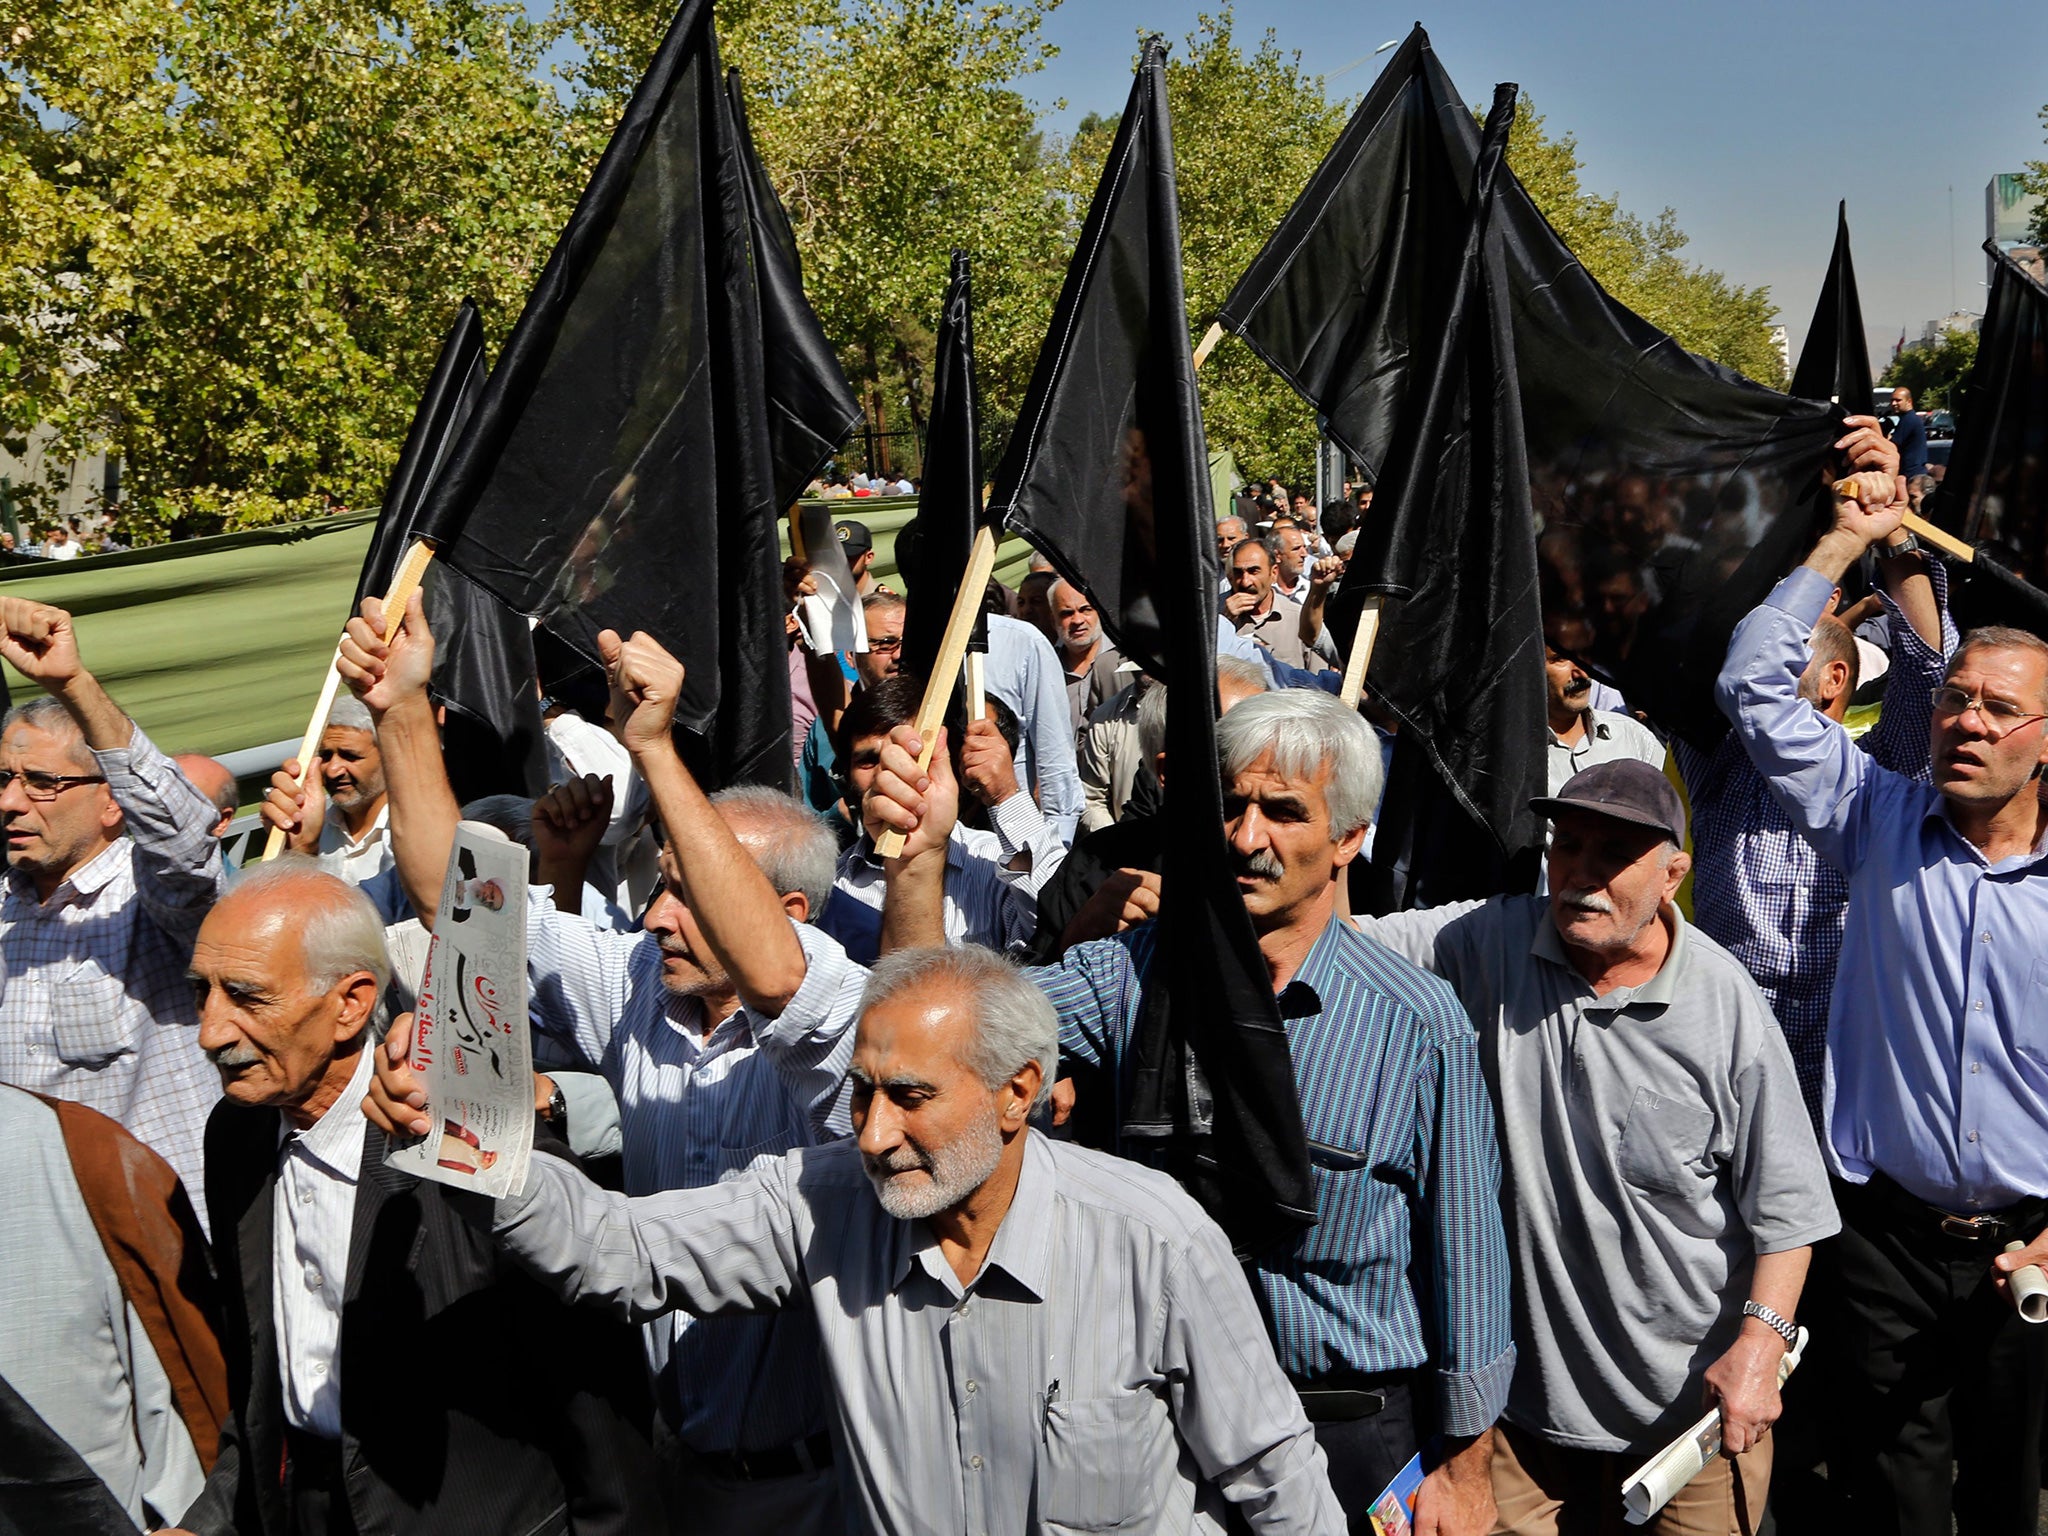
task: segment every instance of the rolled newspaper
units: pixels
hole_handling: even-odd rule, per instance
[[[2009,1295],[2022,1320],[2030,1324],[2048,1323],[2048,1276],[2039,1265],[2027,1265],[2008,1275]],[[2005,1252],[2023,1251],[2024,1243],[2015,1241],[2007,1245]]]
[[[1622,1486],[1627,1524],[1645,1525],[1722,1450],[1723,1436],[1720,1409],[1709,1411],[1694,1425],[1636,1471]],[[1780,1361],[1778,1385],[1782,1386],[1801,1361],[1809,1332],[1801,1326],[1794,1346]]]

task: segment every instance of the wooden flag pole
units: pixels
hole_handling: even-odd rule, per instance
[[[1366,597],[1347,662],[1339,697],[1347,708],[1356,708],[1361,700],[1365,676],[1376,640],[1384,597],[1375,593]]]
[[[1225,333],[1220,321],[1212,323],[1193,353],[1193,367],[1199,369],[1208,356],[1223,338]]]
[[[389,644],[396,634],[411,594],[419,588],[435,552],[432,545],[417,539],[409,547],[385,596],[385,644]],[[302,792],[307,785],[341,680],[338,668],[340,646],[338,641],[320,694],[298,752],[299,771],[295,785]],[[272,827],[260,860],[267,861],[282,853],[287,836],[282,828]]]
[[[923,743],[917,767],[928,770],[935,747],[936,737],[962,669],[967,650],[995,563],[996,541],[994,529],[984,524],[978,531],[916,719],[916,727]],[[876,855],[883,859],[900,857],[905,843],[904,833],[889,828],[876,839]]]
[[[1976,559],[1976,552],[1973,546],[1929,522],[1916,513],[1908,511],[1903,515],[1902,526],[1923,543],[1931,546],[1956,559],[1968,562]],[[1832,488],[1837,499],[1854,499],[1858,488],[1853,478],[1835,481]]]
[[[966,653],[964,664],[967,699],[967,718],[971,721],[978,721],[987,717],[984,678],[985,651],[971,650]]]

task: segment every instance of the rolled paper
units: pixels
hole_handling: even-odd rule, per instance
[[[2030,1324],[2048,1323],[2048,1276],[2040,1265],[2027,1265],[2007,1276],[2010,1297],[2022,1320]],[[2017,1241],[2007,1244],[2006,1253],[2022,1251],[2025,1245]]]
[[[1623,1485],[1626,1523],[1643,1526],[1722,1451],[1723,1435],[1720,1409],[1710,1411],[1634,1473]],[[1781,1387],[1800,1362],[1808,1337],[1807,1329],[1798,1328],[1796,1342],[1779,1364],[1779,1383]]]

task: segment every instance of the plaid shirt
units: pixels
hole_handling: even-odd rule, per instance
[[[1819,1126],[1829,1005],[1844,934],[1848,889],[1847,876],[1825,862],[1795,828],[1746,754],[1738,734],[1731,730],[1709,754],[1678,740],[1673,744],[1692,807],[1694,921],[1745,966],[1772,1007],[1791,1050],[1808,1113]],[[1947,576],[1941,561],[1929,561],[1943,624],[1943,648],[1939,654],[1922,639],[1886,594],[1882,594],[1893,639],[1891,668],[1879,720],[1859,744],[1882,766],[1925,783],[1930,777],[1928,754],[1932,688],[1939,683],[1958,637],[1947,607]]]
[[[0,910],[0,961],[4,961],[4,988],[0,988],[0,1081],[87,1105],[115,1119],[167,1160],[193,1195],[202,1189],[204,1123],[221,1092],[219,1075],[198,1048],[196,1011],[186,973],[197,931],[225,883],[219,843],[210,833],[214,809],[137,727],[129,748],[93,754],[126,821],[126,835],[73,873],[43,902],[27,877],[10,869]]]

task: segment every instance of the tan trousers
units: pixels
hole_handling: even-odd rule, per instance
[[[1645,1527],[1626,1525],[1621,1488],[1642,1458],[1560,1447],[1503,1422],[1497,1428],[1491,1478],[1498,1511],[1494,1536],[1619,1536],[1641,1530],[1656,1536],[1752,1536],[1761,1520],[1768,1491],[1772,1449],[1770,1436],[1738,1459],[1716,1458]],[[1736,1496],[1738,1475],[1742,1498]]]

